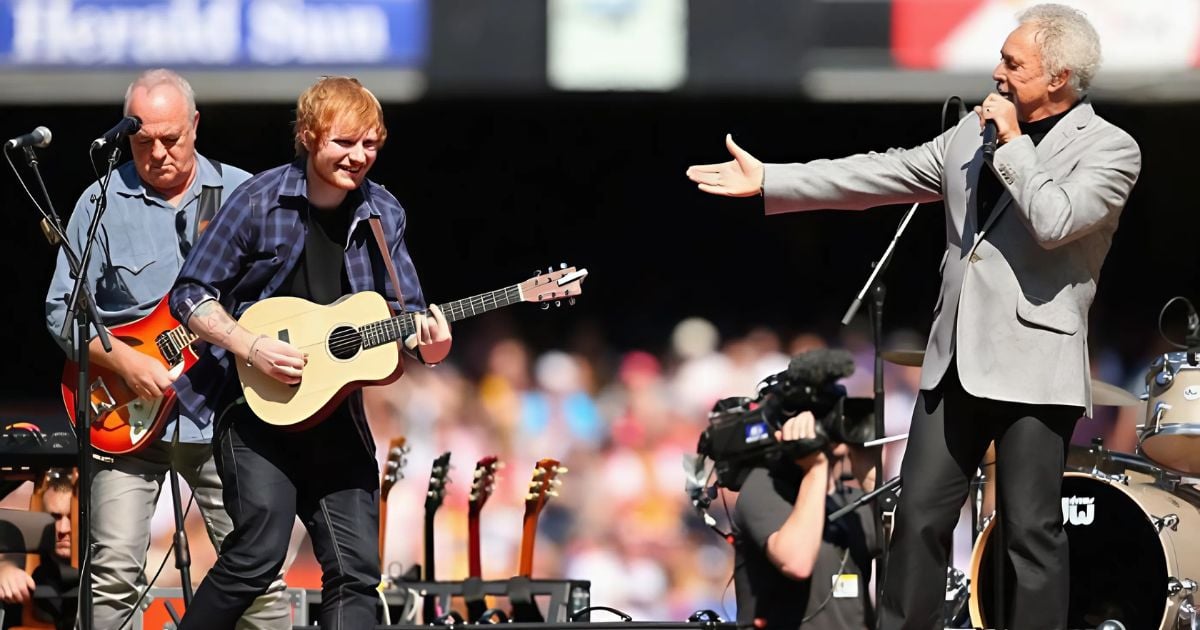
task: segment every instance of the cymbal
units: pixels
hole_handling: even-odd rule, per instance
[[[921,367],[923,362],[924,354],[924,350],[887,350],[880,353],[881,357],[886,361],[898,365],[912,367]]]
[[[1143,403],[1137,396],[1117,386],[1092,378],[1092,399],[1093,405],[1104,406],[1135,406]],[[912,367],[922,367],[925,352],[921,350],[887,350],[879,353],[884,360],[897,365]]]
[[[1096,379],[1092,379],[1092,399],[1093,405],[1106,406],[1135,406],[1143,403],[1138,397],[1124,389],[1114,385]]]

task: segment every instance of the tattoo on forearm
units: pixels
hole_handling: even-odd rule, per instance
[[[228,347],[229,341],[238,327],[237,322],[231,318],[215,300],[209,300],[197,306],[190,320],[192,331],[206,340],[217,344],[223,347]]]

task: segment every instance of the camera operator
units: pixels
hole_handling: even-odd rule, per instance
[[[872,559],[879,549],[875,523],[869,504],[827,525],[826,516],[873,489],[875,472],[869,450],[834,443],[831,452],[819,449],[800,458],[784,457],[774,464],[756,464],[745,477],[732,516],[735,545],[735,587],[739,627],[782,629],[866,629],[874,626],[874,615],[868,595]],[[774,436],[781,443],[817,438],[816,420],[812,412],[806,411],[787,420]]]

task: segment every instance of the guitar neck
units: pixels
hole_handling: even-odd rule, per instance
[[[481,558],[480,535],[480,515],[479,511],[474,509],[469,512],[468,519],[468,569],[469,577],[482,578]]]
[[[387,523],[387,501],[386,497],[381,497],[379,508],[379,527],[378,544],[381,574],[383,576],[386,564],[385,554]]]
[[[427,512],[425,516],[424,527],[424,566],[425,564],[424,577],[424,581],[436,581],[435,565],[434,526],[434,520],[435,512]]]
[[[512,285],[502,289],[439,305],[448,322],[455,322],[515,304],[523,301],[519,285]],[[368,324],[359,328],[364,347],[368,348],[382,345],[406,338],[416,332],[413,313],[406,312],[392,318]]]
[[[520,553],[518,575],[528,578],[532,578],[532,573],[533,555],[537,530],[538,515],[535,513],[527,513],[524,518],[523,523],[523,532]]]

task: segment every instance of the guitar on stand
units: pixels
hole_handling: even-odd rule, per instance
[[[319,422],[350,393],[364,386],[385,384],[395,381],[403,373],[399,342],[415,333],[414,313],[408,312],[393,316],[385,299],[378,293],[367,291],[345,296],[327,307],[294,297],[273,297],[256,302],[239,317],[239,324],[252,332],[280,339],[309,354],[302,381],[296,385],[287,385],[241,361],[236,362],[239,378],[247,404],[263,422],[282,427],[303,428]],[[454,322],[517,303],[530,302],[561,305],[563,300],[573,303],[588,272],[565,267],[498,290],[440,305],[447,321]]]
[[[481,561],[480,530],[481,510],[493,493],[498,470],[504,466],[496,456],[486,456],[478,461],[473,474],[472,485],[469,497],[468,526],[468,577],[463,584],[463,595],[467,608],[469,622],[481,623],[481,619],[488,608],[486,597],[483,592]]]
[[[436,513],[443,503],[449,478],[451,452],[444,452],[433,461],[424,507],[424,581],[436,582],[434,525]],[[423,623],[429,624],[439,617],[438,603],[436,595],[428,593],[424,596],[423,615]]]
[[[550,497],[558,496],[558,489],[563,484],[558,477],[568,472],[567,468],[554,459],[543,459],[538,461],[535,467],[526,497],[523,521],[523,533],[520,551],[518,575],[510,580],[509,589],[509,599],[513,610],[512,620],[518,622],[543,622],[544,619],[533,598],[530,582],[533,568],[533,557],[539,517]]]
[[[403,469],[407,463],[406,455],[409,450],[407,446],[405,437],[397,437],[389,440],[387,451],[387,458],[382,470],[381,475],[379,506],[379,535],[378,540],[382,582],[386,585],[390,580],[387,575],[385,558],[388,512],[387,502],[389,493],[398,480],[403,478]]]
[[[90,432],[92,447],[109,454],[124,454],[136,452],[154,441],[162,429],[175,401],[175,390],[168,387],[161,398],[147,400],[139,397],[116,371],[92,363],[89,367],[89,384],[87,395],[92,416]],[[198,356],[191,346],[198,338],[171,316],[168,301],[165,296],[152,312],[137,320],[110,329],[110,334],[140,352],[160,363],[176,378],[197,362]],[[74,361],[67,361],[62,374],[61,389],[64,405],[71,420],[78,425],[75,407],[79,393],[78,366]]]

